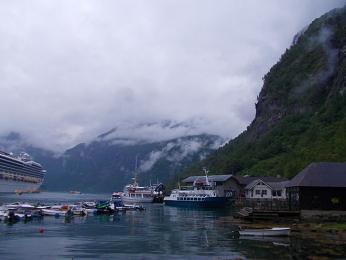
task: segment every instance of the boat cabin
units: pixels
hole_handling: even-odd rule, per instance
[[[206,178],[206,176],[191,176],[183,180],[184,185],[187,185],[192,187],[196,187],[202,189],[215,189],[217,196],[224,197],[230,197],[235,198],[240,192],[240,187],[237,181],[238,180],[233,179],[231,175],[211,175]],[[210,188],[208,188],[208,182]]]

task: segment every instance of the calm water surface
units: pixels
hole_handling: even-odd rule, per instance
[[[138,212],[128,212],[111,216],[98,216],[76,217],[68,221],[63,218],[47,217],[40,221],[36,220],[27,223],[21,222],[11,225],[0,223],[0,259],[54,259],[58,258],[77,259],[83,258],[122,259],[218,259],[305,259],[310,253],[314,255],[321,245],[312,242],[294,238],[244,239],[234,238],[232,230],[236,227],[229,221],[230,210],[193,210],[170,207],[156,204],[146,205],[146,211]],[[22,201],[51,203],[107,199],[109,195],[92,195],[88,194],[74,195],[62,193],[39,193],[41,194],[9,195],[0,195],[0,204],[8,202]],[[44,228],[44,233],[38,233],[39,228]]]

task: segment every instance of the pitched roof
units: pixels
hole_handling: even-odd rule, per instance
[[[210,175],[209,177],[208,175],[208,180],[212,182],[224,182],[231,178],[234,175]],[[190,177],[183,179],[182,182],[187,183],[191,183],[198,179],[202,179],[201,180],[205,179],[205,176],[190,176]]]
[[[273,182],[278,182],[287,181],[287,179],[285,178],[280,177],[264,176],[236,176],[232,177],[235,178],[240,184],[245,186],[249,184],[253,181],[260,179],[265,182],[267,183],[270,182],[275,183]]]
[[[322,162],[318,163],[311,163],[291,180],[288,186],[291,187],[346,187],[346,163],[339,163]]]
[[[263,182],[264,184],[264,185],[268,186],[268,184],[263,181],[259,178],[257,179],[256,179],[252,181],[247,185],[246,185],[245,189],[247,190],[251,190],[253,188],[259,183],[257,182]]]
[[[256,186],[258,182],[262,181],[263,183],[273,190],[281,190],[288,186],[289,181],[283,181],[271,182],[267,182],[262,179],[262,177],[259,177],[248,184],[245,188],[246,190],[250,190]]]

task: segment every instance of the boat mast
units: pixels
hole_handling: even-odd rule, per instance
[[[133,185],[135,186],[138,186],[137,179],[137,167],[138,159],[138,155],[136,155],[135,166],[134,179],[133,177],[134,183]]]
[[[208,174],[207,176],[208,172],[208,171],[204,166],[203,170],[205,174],[206,181],[206,185],[210,185],[208,178]]]

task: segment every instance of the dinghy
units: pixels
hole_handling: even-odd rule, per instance
[[[290,234],[290,228],[286,227],[273,227],[275,228],[267,229],[248,229],[240,230],[239,233],[242,236],[289,236]]]

